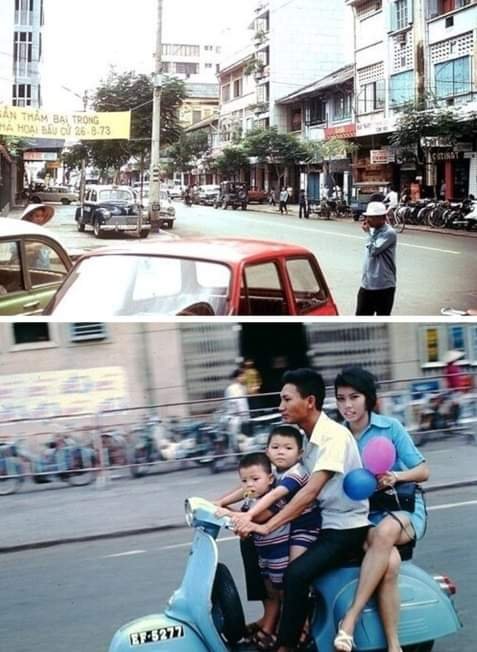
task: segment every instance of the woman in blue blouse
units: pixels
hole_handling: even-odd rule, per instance
[[[334,643],[335,650],[351,652],[353,648],[353,632],[360,615],[376,588],[380,615],[387,640],[388,652],[402,652],[397,633],[399,610],[398,576],[400,563],[399,553],[395,546],[419,540],[424,535],[426,527],[426,511],[422,495],[417,491],[414,512],[401,511],[389,512],[370,512],[369,519],[376,526],[370,529],[366,545],[366,553],[362,564],[359,582],[353,603],[340,624]],[[397,419],[377,414],[375,410],[377,402],[376,383],[371,373],[359,367],[347,367],[335,379],[335,391],[338,409],[355,437],[361,453],[371,438],[378,436],[390,439],[396,450],[396,460],[392,469],[378,477],[378,488],[393,487],[396,483],[405,481],[422,482],[429,478],[429,468],[408,433]]]

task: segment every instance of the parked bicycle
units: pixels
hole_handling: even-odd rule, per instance
[[[401,233],[403,232],[406,224],[405,218],[407,207],[406,205],[398,204],[397,206],[389,208],[387,214],[387,220],[389,224],[393,227],[396,232]]]

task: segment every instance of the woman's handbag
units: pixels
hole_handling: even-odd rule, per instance
[[[369,499],[370,507],[371,512],[375,511],[382,512],[404,511],[413,512],[415,508],[415,498],[417,490],[422,493],[421,487],[415,482],[401,482],[392,487],[388,487],[375,492]]]

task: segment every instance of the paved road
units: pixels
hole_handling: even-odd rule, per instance
[[[196,206],[189,208],[176,201],[177,219],[173,233],[180,236],[201,235],[220,235],[275,239],[306,246],[313,250],[320,261],[342,315],[354,315],[356,291],[359,285],[364,246],[364,236],[357,223],[347,220],[324,221],[318,220],[298,220],[295,208],[288,217],[254,208],[246,212],[217,210],[210,207]],[[398,289],[394,315],[438,315],[443,306],[465,307],[477,306],[477,288],[475,282],[477,275],[477,237],[427,231],[406,230],[399,238],[397,259],[398,271]],[[57,214],[50,226],[69,247],[94,247],[112,243],[114,239],[96,240],[92,234],[78,234],[73,219],[75,208],[57,206]],[[130,238],[133,247],[139,241]],[[160,237],[152,234],[151,239]]]
[[[3,555],[0,567],[0,617],[1,649],[7,652],[104,652],[115,630],[122,624],[142,615],[160,612],[181,579],[191,539],[191,530],[181,529],[167,532],[116,539],[74,544],[42,550],[31,550]],[[473,550],[477,512],[477,487],[429,494],[428,501],[430,515],[428,532],[416,550],[415,561],[432,574],[446,573],[457,583],[456,603],[465,628],[456,635],[436,644],[434,652],[458,652],[475,649],[477,626],[474,609],[477,599],[477,563]],[[236,540],[229,533],[219,545],[219,557],[232,571],[244,601],[243,579]],[[246,606],[247,617],[251,618],[257,614],[257,607]]]
[[[74,488],[58,483],[51,485],[34,485],[28,481],[17,494],[1,497],[0,505],[1,509],[0,552],[37,545],[48,545],[67,540],[115,536],[119,533],[149,531],[170,526],[182,526],[184,499],[192,495],[199,495],[212,500],[236,485],[236,471],[228,471],[212,476],[206,468],[193,467],[183,472],[161,473],[138,479],[130,479],[126,471],[122,477],[109,481],[104,487],[100,481],[95,485]],[[459,441],[445,440],[421,448],[430,466],[432,475],[426,486],[428,491],[456,486],[477,484],[477,447]],[[170,463],[165,463],[165,470],[171,469]]]

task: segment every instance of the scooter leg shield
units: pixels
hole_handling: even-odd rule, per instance
[[[153,614],[133,621],[120,628],[115,634],[109,648],[109,652],[131,652],[143,650],[147,652],[207,652],[208,648],[199,636],[189,625],[170,618],[163,614]]]
[[[431,576],[411,562],[403,562],[399,578],[399,588],[401,604],[399,627],[399,639],[402,646],[408,646],[438,639],[456,632],[462,627],[453,603],[449,596],[445,594]],[[316,616],[313,623],[312,633],[319,649],[331,649],[337,626],[351,605],[358,582],[360,567],[350,565],[328,573],[315,582],[313,586],[317,596]],[[376,602],[373,598],[368,603],[359,620],[354,633],[355,649],[360,652],[385,649],[386,643]]]

